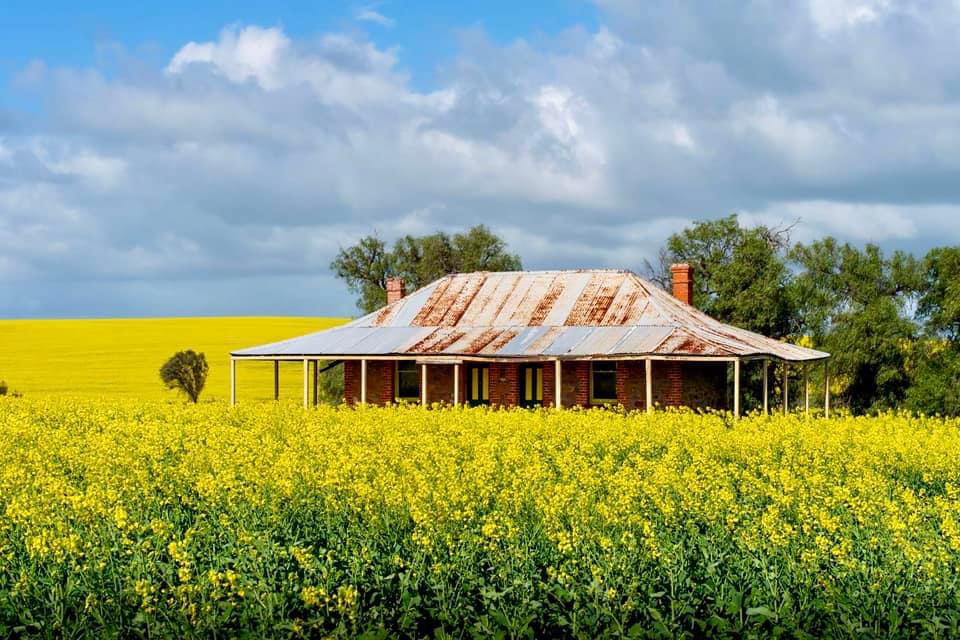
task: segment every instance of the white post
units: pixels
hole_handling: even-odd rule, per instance
[[[236,405],[236,359],[231,356],[230,369],[230,402],[231,406]]]
[[[428,398],[427,389],[427,384],[428,380],[427,375],[427,365],[423,363],[422,368],[421,395],[421,402],[422,406],[426,407]]]
[[[361,391],[360,400],[361,404],[366,404],[367,400],[367,360],[362,358],[360,362],[361,366]]]
[[[783,361],[783,412],[786,416],[789,412],[789,380],[788,376],[789,374],[788,365],[786,361]]]
[[[734,413],[735,419],[739,419],[740,415],[740,376],[741,362],[738,357],[734,362]]]
[[[804,388],[805,414],[808,418],[810,414],[810,391],[809,378],[808,365],[804,363],[803,371],[804,383]]]
[[[555,361],[555,407],[559,409],[562,405],[561,397],[562,393],[562,381],[561,383],[562,368],[561,361],[557,358]]]
[[[825,396],[824,408],[825,412],[825,418],[829,418],[830,412],[830,393],[829,374],[828,361],[824,360],[824,374]]]
[[[457,363],[455,363],[453,377],[454,375],[453,386],[453,403],[455,406],[459,404],[459,371],[460,365]]]
[[[769,360],[764,358],[763,363],[763,411],[764,415],[769,415]]]
[[[652,376],[652,360],[648,358],[645,361],[645,396],[646,412],[650,415],[653,411]]]
[[[309,360],[304,358],[303,363],[303,404],[304,408],[309,408]]]

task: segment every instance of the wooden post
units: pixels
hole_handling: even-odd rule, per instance
[[[361,404],[366,404],[367,400],[367,360],[362,358],[360,362],[361,366],[361,381],[360,400]]]
[[[303,363],[303,408],[309,408],[309,360],[304,358]]]
[[[828,361],[824,360],[824,381],[825,389],[824,412],[825,418],[829,418],[830,414],[830,395],[829,372]]]
[[[789,376],[788,365],[786,361],[783,361],[783,411],[784,415],[788,415],[789,411]]]
[[[422,367],[421,394],[421,402],[422,406],[426,407],[428,402],[427,385],[428,380],[427,373],[427,364],[423,364]]]
[[[763,363],[763,411],[764,415],[769,415],[769,360],[764,358]]]
[[[561,397],[562,393],[562,382],[561,384],[562,367],[560,359],[554,360],[555,366],[555,407],[559,409],[562,405],[562,401]]]
[[[453,398],[453,403],[455,406],[459,404],[459,385],[460,367],[459,363],[454,363]]]
[[[735,419],[740,419],[740,378],[741,362],[738,357],[734,362],[734,415]]]
[[[805,415],[809,418],[810,412],[810,393],[809,376],[808,365],[804,364],[803,370],[804,386]]]
[[[313,362],[313,406],[317,406],[319,402],[319,361],[315,359],[311,362]]]
[[[653,411],[652,377],[652,360],[648,358],[645,361],[645,401],[647,414],[651,414]]]
[[[230,369],[230,405],[232,406],[236,405],[236,359],[231,356]]]
[[[274,379],[274,399],[276,402],[279,398],[279,360],[274,360],[274,373],[273,371]]]

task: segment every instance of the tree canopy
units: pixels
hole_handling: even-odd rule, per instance
[[[451,235],[441,232],[420,236],[407,235],[397,239],[391,249],[376,235],[366,236],[350,247],[341,248],[331,265],[331,270],[347,283],[350,290],[358,295],[357,306],[365,314],[382,307],[386,302],[386,281],[391,277],[402,277],[409,292],[451,273],[477,271],[506,271],[523,269],[520,257],[508,252],[506,242],[483,225],[477,225],[464,232]]]

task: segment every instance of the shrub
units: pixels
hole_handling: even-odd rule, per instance
[[[177,352],[160,368],[160,376],[165,385],[171,389],[178,389],[185,393],[192,402],[196,403],[205,385],[209,368],[204,354],[195,352],[191,350]]]

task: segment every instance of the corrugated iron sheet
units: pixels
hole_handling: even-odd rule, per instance
[[[384,308],[344,326],[293,339],[234,352],[234,356],[307,355],[321,356],[425,354],[498,357],[588,357],[661,355],[722,357],[767,355],[791,361],[819,360],[830,354],[784,343],[719,322],[630,272],[613,270],[556,271],[455,274],[441,279]]]

